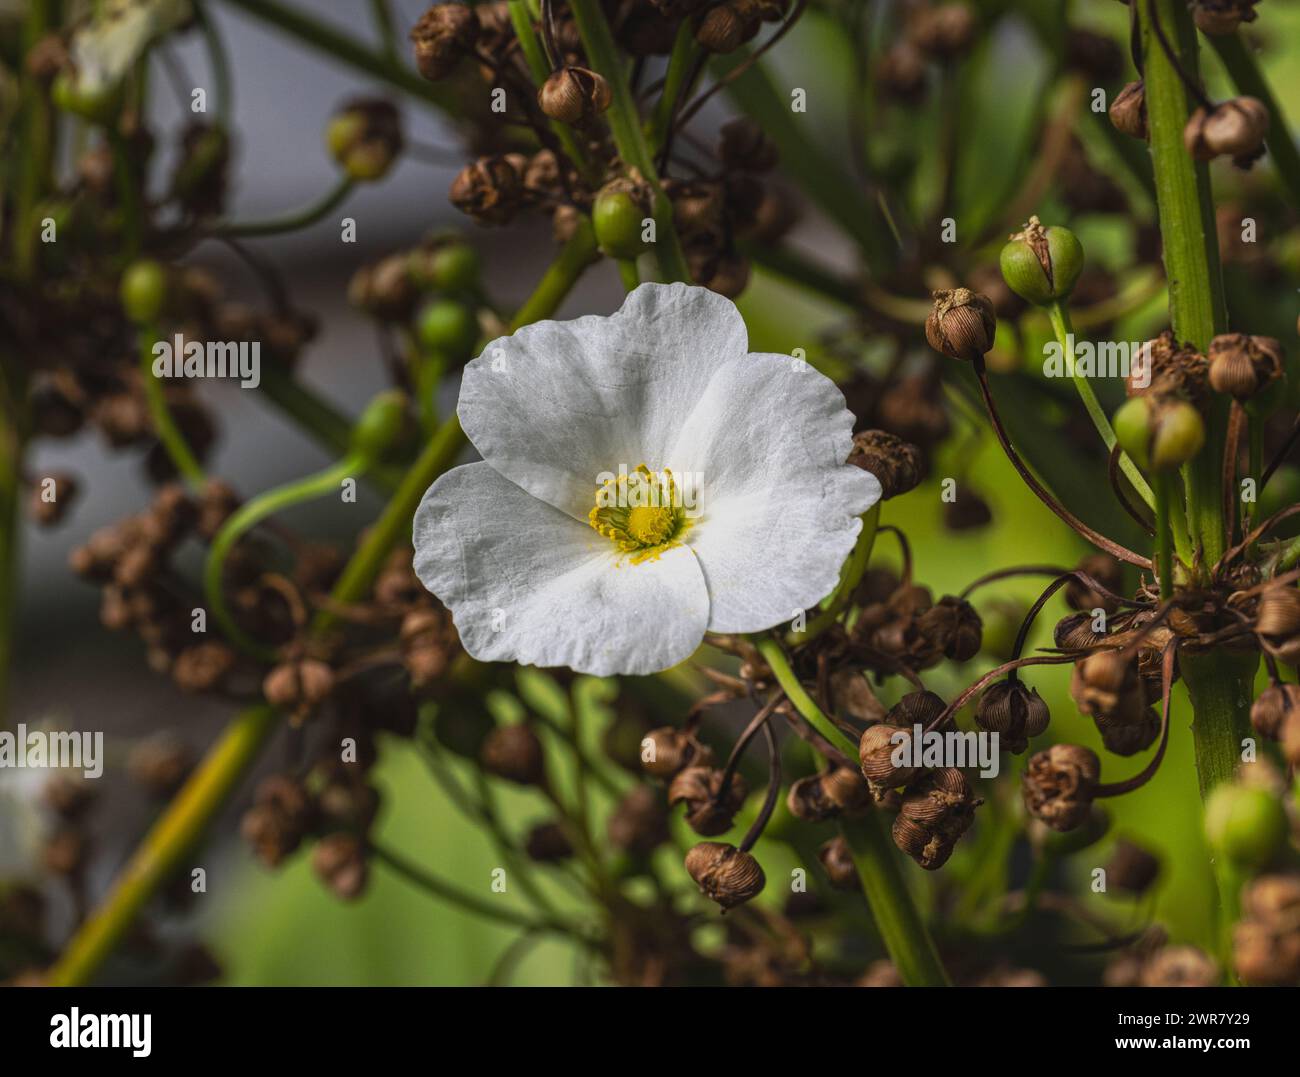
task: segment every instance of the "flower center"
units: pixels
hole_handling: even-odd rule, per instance
[[[622,473],[597,487],[595,507],[589,513],[590,526],[613,543],[623,553],[631,554],[631,563],[655,559],[665,550],[675,546],[689,524],[683,505],[683,499],[670,470],[664,469],[662,474],[650,471],[643,463],[632,473]]]

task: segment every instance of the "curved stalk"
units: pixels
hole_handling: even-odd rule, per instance
[[[152,351],[154,342],[158,339],[157,327],[149,326],[141,329],[140,371],[147,405],[157,437],[178,472],[191,487],[201,487],[206,480],[204,470],[188,446],[169,409],[162,383],[154,373]]]
[[[260,221],[238,222],[218,222],[211,227],[213,234],[225,237],[263,237],[302,229],[321,220],[324,216],[343,202],[355,186],[356,181],[345,174],[332,189],[316,201],[298,210],[287,213],[281,216]]]

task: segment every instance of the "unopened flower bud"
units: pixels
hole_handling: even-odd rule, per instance
[[[1086,747],[1070,744],[1056,744],[1031,756],[1022,779],[1024,801],[1029,813],[1054,830],[1063,832],[1075,829],[1086,821],[1098,786],[1100,775],[1100,762],[1096,754]]]
[[[592,223],[599,246],[608,256],[619,259],[633,259],[646,250],[648,245],[643,237],[644,222],[651,214],[651,194],[644,184],[625,178],[620,178],[609,182],[598,192],[592,206]]]
[[[910,491],[919,484],[923,476],[923,468],[919,448],[888,432],[880,430],[867,430],[854,435],[853,448],[847,462],[868,471],[880,482],[882,499],[888,499]]]
[[[698,44],[709,52],[719,54],[732,52],[754,37],[761,27],[761,19],[747,0],[723,0],[725,1],[709,9],[695,27],[695,38]]]
[[[1070,296],[1085,264],[1083,248],[1072,231],[1061,226],[1043,227],[1037,216],[1032,216],[1022,231],[1013,235],[1001,251],[1000,264],[1004,278],[1013,291],[1032,304],[1043,306]]]
[[[843,891],[860,891],[861,883],[848,845],[842,836],[837,836],[821,846],[818,850],[818,858],[824,869],[832,888]]]
[[[1193,113],[1184,128],[1184,143],[1187,150],[1196,160],[1209,160],[1221,156],[1229,156],[1243,163],[1249,162],[1261,152],[1270,124],[1268,111],[1264,104],[1254,97],[1242,96],[1224,102],[1209,110],[1199,106]]]
[[[1257,870],[1269,863],[1285,842],[1288,829],[1286,812],[1280,800],[1269,790],[1226,782],[1214,788],[1207,801],[1205,811],[1206,836],[1212,851],[1242,869]]]
[[[551,74],[538,90],[538,102],[544,114],[555,121],[570,125],[578,125],[591,121],[609,108],[612,100],[612,92],[607,80],[595,71],[581,67],[564,67]]]
[[[1144,82],[1139,80],[1127,84],[1113,100],[1109,109],[1109,117],[1113,126],[1122,133],[1145,141],[1149,135]]]
[[[520,724],[497,726],[485,739],[480,750],[480,761],[484,769],[490,774],[521,785],[542,785],[545,780],[544,755],[542,745],[535,732],[528,726]]]
[[[416,65],[422,76],[431,81],[438,81],[450,74],[459,60],[473,49],[479,36],[480,24],[471,6],[458,2],[442,2],[430,7],[419,19],[410,32],[409,38],[413,44]]]
[[[740,905],[757,895],[765,886],[765,875],[754,856],[729,844],[717,842],[703,842],[696,845],[685,855],[685,867],[702,892],[725,909]]]
[[[1026,686],[1018,680],[1008,680],[993,683],[981,696],[975,712],[975,722],[981,729],[998,734],[1000,747],[1015,754],[1021,754],[1026,750],[1029,740],[1045,731],[1051,719],[1048,708],[1035,689]]]
[[[155,322],[162,312],[167,294],[167,283],[166,272],[161,264],[151,259],[138,259],[130,264],[123,273],[119,288],[119,294],[126,317],[137,325]]]
[[[350,440],[351,450],[369,463],[382,458],[400,438],[404,430],[409,401],[405,393],[399,390],[387,390],[376,395],[368,404],[352,428]]]
[[[669,786],[668,797],[670,806],[685,805],[687,823],[697,833],[703,836],[715,836],[726,832],[733,824],[735,815],[743,805],[747,790],[741,775],[733,773],[724,794],[722,787],[725,772],[717,768],[693,766],[683,770],[675,776]]]
[[[1194,405],[1178,397],[1156,397],[1146,394],[1128,400],[1114,413],[1113,422],[1116,438],[1120,445],[1143,470],[1159,471],[1171,470],[1190,460],[1200,451],[1205,439],[1205,423]]]
[[[916,618],[915,627],[921,636],[940,650],[946,658],[959,662],[968,661],[979,652],[982,640],[982,625],[978,613],[969,602],[952,595],[946,595]]]
[[[997,323],[992,302],[988,297],[964,288],[933,292],[934,304],[925,326],[927,341],[933,349],[949,357],[969,361],[981,358],[993,347]]]
[[[385,175],[404,146],[398,111],[390,103],[380,100],[363,100],[350,103],[331,120],[327,129],[326,140],[330,152],[349,177],[358,181],[374,181]]]
[[[416,335],[421,345],[430,352],[443,356],[457,366],[462,365],[472,357],[480,335],[479,323],[473,311],[467,304],[449,298],[440,298],[429,303],[419,315],[416,325]]]

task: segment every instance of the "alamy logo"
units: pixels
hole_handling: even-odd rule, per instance
[[[180,334],[176,334],[172,341],[158,340],[152,347],[154,377],[162,378],[239,378],[242,388],[257,388],[260,383],[260,341],[231,342],[187,340]]]
[[[1152,367],[1150,342],[1103,341],[1095,345],[1089,341],[1078,342],[1072,333],[1067,335],[1067,347],[1063,348],[1058,341],[1050,341],[1044,345],[1043,374],[1047,377],[1105,377],[1126,379],[1135,389],[1146,389],[1151,383]]]
[[[92,732],[28,730],[25,724],[19,723],[14,731],[0,731],[0,768],[33,768],[82,769],[85,779],[99,778],[103,772],[103,731]]]
[[[911,731],[900,729],[891,735],[890,742],[895,746],[889,760],[895,768],[938,768],[943,767],[972,768],[978,766],[980,777],[995,778],[1000,770],[999,733],[951,730],[944,732],[933,730],[928,731],[918,722]]]
[[[56,1048],[76,1047],[95,1048],[130,1048],[134,1057],[148,1057],[151,1052],[151,1014],[82,1014],[78,1007],[72,1007],[68,1014],[54,1014],[51,1019],[50,1046]]]

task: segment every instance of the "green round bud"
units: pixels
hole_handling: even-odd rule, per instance
[[[462,363],[471,358],[480,334],[478,322],[473,312],[462,303],[448,299],[439,299],[430,303],[419,316],[416,329],[417,338],[425,350],[444,354],[451,362]]]
[[[121,86],[104,87],[96,91],[89,91],[79,86],[71,73],[65,71],[56,76],[50,90],[51,100],[58,109],[81,117],[93,123],[106,126],[114,120],[120,108],[121,100]]]
[[[1003,247],[1000,257],[1001,272],[1009,287],[1025,300],[1036,305],[1044,306],[1069,296],[1078,280],[1084,264],[1083,247],[1073,232],[1061,226],[1044,228],[1037,217],[1031,217],[1024,230],[1017,234]]]
[[[1153,431],[1148,403],[1146,397],[1130,397],[1114,414],[1112,422],[1118,444],[1144,470],[1150,466],[1149,451]]]
[[[1284,806],[1279,799],[1266,789],[1226,783],[1214,789],[1207,802],[1205,812],[1206,835],[1212,852],[1240,868],[1256,870],[1266,865],[1282,846],[1288,831],[1288,822]]]
[[[331,119],[326,130],[326,143],[330,153],[351,179],[362,182],[377,180],[389,170],[403,146],[399,114],[389,102],[365,100],[348,105]]]
[[[473,290],[479,281],[480,269],[480,260],[476,251],[466,243],[454,242],[441,247],[434,251],[429,262],[429,272],[432,285],[441,290],[451,292],[467,292]]]
[[[380,459],[401,436],[405,426],[408,401],[406,395],[398,390],[388,390],[377,395],[369,402],[351,431],[351,450],[370,462]]]
[[[156,321],[160,315],[166,300],[167,282],[165,270],[161,264],[151,259],[139,259],[127,267],[122,276],[119,287],[119,295],[126,317],[135,324],[144,324]]]
[[[1177,467],[1193,458],[1201,449],[1205,440],[1205,426],[1199,411],[1188,401],[1180,399],[1157,406],[1154,417],[1154,434],[1150,449],[1150,465],[1153,470],[1160,471]]]
[[[592,223],[599,246],[610,257],[621,259],[634,259],[648,247],[642,238],[643,223],[646,213],[629,191],[623,188],[610,185],[600,191],[594,202],[592,210]]]

